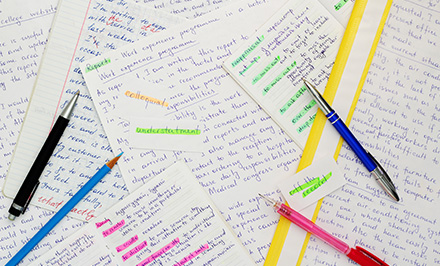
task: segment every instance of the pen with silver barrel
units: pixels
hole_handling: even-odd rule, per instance
[[[316,88],[309,82],[303,79],[304,82],[307,89],[314,99],[324,114],[327,118],[332,124],[362,162],[364,164],[368,171],[372,173],[388,195],[394,199],[394,200],[399,201],[399,197],[396,191],[396,189],[390,178],[382,167],[379,163],[370,153],[366,151],[349,129],[332,108],[322,96]]]
[[[79,96],[79,92],[78,90],[63,110],[56,121],[53,127],[44,143],[35,160],[17,193],[9,210],[9,219],[13,220],[20,215],[24,213],[36,190],[39,184],[39,179],[55,148],[69,122],[72,111]]]

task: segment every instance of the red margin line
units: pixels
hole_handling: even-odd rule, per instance
[[[55,114],[52,121],[51,128],[52,128],[57,117],[57,115],[56,114],[60,106],[60,103],[63,95],[65,91],[65,87],[70,73],[76,52],[79,44],[86,19],[90,8],[91,2],[91,0],[90,0],[85,15],[77,41],[71,60],[67,74],[63,85],[61,94],[57,105]]]

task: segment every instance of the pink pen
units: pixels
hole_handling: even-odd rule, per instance
[[[389,265],[369,252],[362,248],[358,246],[354,249],[351,248],[345,243],[324,230],[302,215],[281,202],[276,201],[263,195],[258,194],[268,202],[273,205],[277,212],[284,217],[293,223],[305,230],[311,233],[351,259],[360,265],[365,266],[387,266]]]

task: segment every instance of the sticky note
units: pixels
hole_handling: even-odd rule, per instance
[[[278,186],[289,205],[293,208],[298,211],[303,209],[341,187],[346,183],[345,179],[337,164],[333,158],[329,155],[313,162],[313,164],[289,178],[279,183]]]

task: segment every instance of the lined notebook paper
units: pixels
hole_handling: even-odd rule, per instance
[[[132,3],[123,5],[112,2],[97,0],[88,0],[78,1],[64,0],[59,3],[58,9],[32,96],[4,188],[4,194],[8,197],[14,197],[45,140],[56,118],[66,103],[76,91],[80,89],[80,97],[72,115],[71,120],[40,179],[40,184],[31,203],[38,206],[53,210],[60,208],[78,189],[107,159],[114,156],[94,108],[78,66],[80,62],[133,41],[161,31],[184,20],[183,18]],[[90,220],[116,201],[125,196],[128,192],[120,173],[115,169],[79,204],[76,213],[71,211],[70,215],[83,220]]]
[[[161,174],[157,176],[106,212],[94,222],[67,239],[43,256],[32,265],[145,265],[181,265],[195,263],[199,265],[255,265],[249,254],[232,232],[213,203],[197,181],[189,168],[182,162],[177,162]]]

